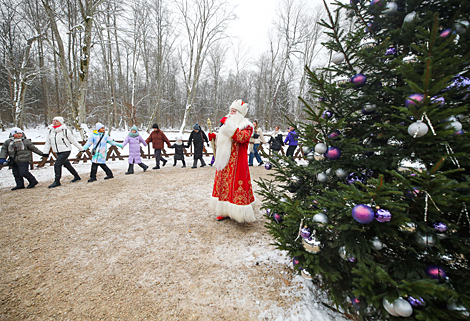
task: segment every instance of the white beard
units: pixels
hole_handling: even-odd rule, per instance
[[[233,142],[232,137],[238,127],[244,119],[244,116],[238,112],[234,115],[228,115],[225,124],[220,129],[216,139],[216,156],[214,164],[215,168],[219,171],[225,168],[229,162],[231,154],[232,142]]]

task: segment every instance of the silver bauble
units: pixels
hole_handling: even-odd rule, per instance
[[[412,63],[416,63],[418,60],[416,55],[411,53],[408,54],[408,55],[403,58],[403,63],[408,63],[406,64]]]
[[[381,250],[383,248],[383,244],[379,239],[378,237],[374,237],[371,241],[371,242],[373,246],[376,250]]]
[[[317,240],[314,236],[311,236],[311,237],[307,239],[305,238],[302,239],[302,243],[305,250],[310,253],[314,253],[315,254],[319,252],[321,248],[321,242]]]
[[[405,16],[404,21],[406,23],[412,23],[416,16],[416,12],[414,11],[410,13]]]
[[[393,308],[398,315],[404,317],[410,317],[413,313],[413,309],[410,303],[402,298],[399,298],[393,302]]]
[[[302,146],[302,150],[305,156],[306,155],[311,151],[311,148],[307,146]]]
[[[316,144],[314,149],[316,153],[323,154],[326,152],[328,148],[327,148],[326,144],[322,143],[317,143],[319,144]]]
[[[419,245],[423,246],[430,247],[434,246],[435,242],[435,241],[432,235],[428,234],[429,235],[420,234],[422,233],[417,233],[416,236],[416,240]]]
[[[377,41],[375,39],[371,38],[366,38],[361,40],[360,45],[363,48],[370,48],[374,47],[377,43]]]
[[[327,175],[324,173],[319,173],[317,176],[318,181],[323,183],[327,181]]]
[[[321,223],[318,225],[327,224],[328,222],[328,218],[325,214],[321,213],[317,213],[319,214],[315,214],[312,218],[312,221],[317,223]]]
[[[389,17],[393,15],[397,12],[398,8],[398,5],[394,2],[388,2],[386,5],[384,10],[383,13],[385,16]]]
[[[393,304],[389,302],[385,297],[383,300],[383,305],[385,309],[390,315],[398,317],[399,315],[394,309]]]
[[[364,107],[364,110],[367,112],[371,112],[375,111],[376,107],[377,107],[376,104],[368,104],[370,103],[366,104]]]
[[[408,128],[408,133],[414,138],[421,137],[425,135],[428,131],[429,129],[427,125],[428,124],[426,124],[420,120],[419,120],[416,122],[411,124]]]
[[[340,168],[335,171],[336,176],[340,179],[345,179],[343,178],[347,177],[348,173],[342,169]]]
[[[307,159],[308,161],[312,161],[315,160],[315,156],[314,152],[309,152],[307,155]]]
[[[462,128],[462,124],[460,122],[456,121],[453,121],[445,127],[449,129],[451,128],[455,130],[456,132],[461,130]]]
[[[337,64],[341,64],[345,59],[345,55],[341,52],[336,52],[338,53],[333,54],[331,60],[333,63]]]
[[[330,168],[325,171],[326,175],[330,176],[331,174],[331,168]]]

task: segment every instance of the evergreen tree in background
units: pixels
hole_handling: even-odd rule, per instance
[[[456,0],[381,0],[365,1],[353,0],[349,3],[337,2],[324,23],[330,40],[324,44],[332,53],[330,66],[316,70],[307,70],[311,87],[308,97],[301,97],[309,117],[307,123],[295,124],[306,160],[295,163],[286,158],[270,159],[273,169],[273,179],[259,181],[269,221],[267,225],[277,248],[288,251],[296,268],[305,276],[311,275],[313,279],[343,311],[365,320],[468,320],[470,308],[470,193],[469,178],[470,126],[468,113],[470,98],[470,1]],[[347,16],[351,24],[350,31],[340,27],[341,16]]]

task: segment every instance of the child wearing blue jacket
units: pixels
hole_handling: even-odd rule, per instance
[[[89,182],[97,181],[96,176],[98,165],[105,171],[106,175],[105,179],[109,179],[114,177],[112,172],[106,164],[107,150],[107,143],[122,148],[122,144],[117,143],[113,140],[109,138],[108,134],[105,133],[105,126],[98,122],[96,125],[96,129],[89,138],[87,142],[83,147],[85,151],[92,146],[92,164]]]

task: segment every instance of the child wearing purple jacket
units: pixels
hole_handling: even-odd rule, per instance
[[[143,163],[141,159],[140,144],[141,142],[145,147],[147,144],[143,138],[142,138],[138,132],[138,128],[135,126],[133,126],[123,142],[123,147],[129,144],[129,161],[128,159],[129,165],[128,170],[125,174],[134,174],[134,164],[138,164],[141,168],[142,166],[144,173],[149,167]]]

